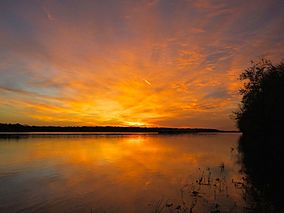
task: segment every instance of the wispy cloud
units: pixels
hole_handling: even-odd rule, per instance
[[[28,0],[24,2],[19,0],[7,1],[0,2],[0,102],[4,104],[0,109],[0,114],[6,114],[0,117],[0,122],[9,122],[16,119],[10,115],[18,112],[19,120],[29,123],[47,123],[101,125],[122,125],[137,124],[171,126],[188,126],[211,127],[231,129],[235,126],[228,116],[237,106],[238,99],[237,90],[240,85],[237,79],[238,75],[248,64],[250,60],[264,55],[278,62],[283,55],[284,38],[282,27],[284,23],[283,8],[283,1],[262,1],[261,7],[254,7],[260,4],[258,0],[233,2],[219,0],[209,1],[198,0],[158,1],[117,1],[113,0],[101,1],[49,1]]]

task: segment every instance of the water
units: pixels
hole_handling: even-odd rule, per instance
[[[242,212],[244,205],[242,181],[243,176],[240,172],[241,167],[238,161],[237,145],[240,134],[200,134],[168,135],[134,135],[28,135],[15,138],[3,137],[0,141],[0,212],[172,212],[185,211],[200,212],[221,211]]]

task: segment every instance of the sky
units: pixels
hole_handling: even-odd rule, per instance
[[[141,0],[0,0],[0,123],[20,123],[34,125],[94,125],[189,127],[216,128],[228,130],[237,128],[231,114],[238,108],[240,97],[238,91],[242,84],[238,79],[239,74],[250,65],[250,61],[265,57],[278,64],[284,57],[284,0],[278,0]]]

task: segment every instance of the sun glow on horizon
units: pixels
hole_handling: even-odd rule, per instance
[[[147,123],[136,121],[125,121],[126,125],[130,126],[134,126],[135,128],[135,126],[140,127],[147,127],[151,126]]]

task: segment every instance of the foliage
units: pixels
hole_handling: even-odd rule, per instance
[[[243,132],[277,131],[283,128],[284,113],[284,61],[278,64],[274,65],[269,60],[263,59],[258,62],[252,62],[251,67],[247,68],[240,76],[240,80],[245,82],[243,87],[240,91],[242,98],[239,110],[235,113],[235,117],[239,129]]]

